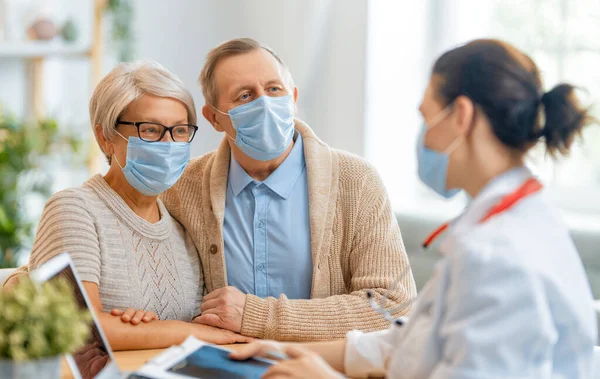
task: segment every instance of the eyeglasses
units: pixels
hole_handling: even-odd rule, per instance
[[[119,125],[131,125],[137,128],[139,138],[146,142],[157,142],[163,139],[164,136],[167,131],[169,132],[173,141],[178,142],[192,142],[198,128],[196,125],[188,124],[181,124],[168,127],[159,123],[153,122],[133,122],[118,120],[116,121],[115,128]]]

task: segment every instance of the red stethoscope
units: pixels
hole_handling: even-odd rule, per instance
[[[510,209],[514,206],[521,200],[540,191],[543,187],[541,183],[535,178],[531,178],[526,181],[518,188],[513,192],[505,196],[488,211],[478,223],[480,224],[501,213]],[[383,315],[388,321],[392,322],[396,325],[400,326],[404,325],[406,321],[406,317],[402,317],[395,319],[391,315],[406,308],[416,299],[411,299],[393,310],[387,310],[383,305],[378,305],[371,291],[367,291],[367,297],[373,310]],[[422,246],[425,249],[431,245],[437,237],[447,230],[451,223],[448,222],[436,229],[424,242]],[[380,302],[383,304],[387,303],[387,293]],[[404,277],[405,273],[400,276]]]
[[[504,212],[510,209],[521,200],[540,191],[544,186],[535,178],[531,178],[526,181],[518,188],[513,192],[504,197],[486,213],[478,223],[481,224],[487,221],[491,218]],[[431,233],[425,240],[422,245],[424,249],[428,248],[434,241],[440,235],[447,230],[451,223],[447,222]]]

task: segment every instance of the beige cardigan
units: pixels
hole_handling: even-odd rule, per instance
[[[391,309],[416,296],[416,289],[397,223],[384,187],[375,169],[359,157],[331,148],[317,138],[309,127],[297,119],[296,126],[303,139],[309,190],[309,206],[313,269],[311,300],[289,300],[283,295],[278,298],[269,297],[265,299],[247,294],[242,325],[242,334],[259,338],[293,341],[329,340],[343,337],[352,329],[367,331],[380,330],[389,327],[389,322],[370,308],[365,291],[372,290],[378,299],[405,272],[404,278],[398,289],[390,293],[387,308]],[[171,215],[183,225],[191,236],[199,252],[204,271],[205,283],[209,292],[227,286],[222,229],[223,225],[230,154],[230,144],[224,139],[217,150],[190,162],[182,177],[175,186],[163,194],[162,198]],[[407,309],[395,316],[406,313]]]

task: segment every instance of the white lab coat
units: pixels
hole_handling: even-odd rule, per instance
[[[373,333],[349,332],[346,346],[345,365],[347,375],[359,377],[384,373],[390,378],[476,379],[545,378],[591,378],[593,348],[598,334],[590,287],[579,256],[560,217],[544,202],[542,193],[538,192],[523,199],[512,208],[478,225],[479,220],[506,195],[516,190],[532,174],[527,168],[518,168],[495,178],[473,201],[461,217],[452,223],[439,247],[443,257],[435,266],[434,274],[422,290],[411,311],[410,321],[403,326],[392,325],[389,330]]]

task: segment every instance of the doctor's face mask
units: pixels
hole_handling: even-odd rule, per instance
[[[440,195],[447,199],[451,198],[461,191],[458,189],[448,189],[447,180],[449,160],[451,154],[459,146],[462,141],[460,137],[456,138],[445,150],[440,152],[431,149],[425,146],[425,138],[427,133],[432,129],[440,124],[452,111],[452,104],[450,104],[434,117],[428,125],[426,121],[422,124],[420,134],[417,143],[417,151],[418,173],[419,177],[423,183]]]

